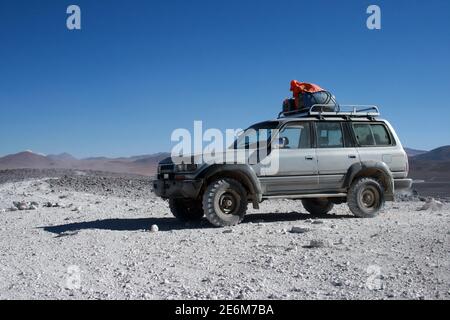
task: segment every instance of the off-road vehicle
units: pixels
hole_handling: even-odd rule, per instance
[[[234,226],[243,220],[249,202],[257,209],[262,201],[275,198],[300,199],[305,210],[314,215],[324,215],[332,210],[334,204],[347,203],[351,211],[355,216],[363,218],[375,217],[383,207],[385,201],[394,201],[394,191],[411,188],[412,180],[407,178],[409,168],[407,156],[396,133],[388,121],[379,118],[379,109],[374,106],[359,108],[352,106],[349,112],[334,111],[330,112],[316,104],[308,112],[287,114],[280,114],[277,119],[256,124],[247,129],[226,152],[242,152],[255,145],[258,151],[263,145],[267,152],[262,156],[258,153],[253,162],[239,163],[203,163],[198,160],[198,155],[192,157],[190,162],[175,163],[170,157],[159,163],[157,179],[153,183],[154,192],[159,196],[169,200],[170,208],[174,216],[184,221],[197,220],[205,216],[215,226]],[[279,167],[276,172],[263,169],[276,160]]]

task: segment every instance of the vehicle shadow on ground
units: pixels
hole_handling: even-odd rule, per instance
[[[157,217],[153,218],[126,218],[108,219],[71,223],[61,225],[40,227],[40,229],[56,234],[58,237],[74,235],[80,231],[92,229],[116,231],[129,231],[150,230],[152,225],[157,225],[160,231],[166,231],[188,229],[203,229],[214,228],[206,219],[196,222],[184,223],[173,217]],[[306,213],[291,212],[289,213],[264,213],[248,214],[245,218],[242,224],[253,223],[268,223],[292,221],[298,221],[310,219],[314,217]],[[342,219],[355,218],[354,216],[346,215],[325,215],[316,218],[323,219]]]

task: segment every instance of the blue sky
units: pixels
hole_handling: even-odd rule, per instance
[[[171,150],[170,134],[176,128],[192,128],[194,120],[203,120],[206,128],[244,128],[257,121],[274,118],[280,109],[282,100],[290,95],[289,84],[291,79],[316,83],[335,93],[340,103],[376,104],[381,107],[382,115],[394,124],[405,146],[430,149],[450,143],[450,1],[421,1],[252,1],[244,0],[214,1],[110,1],[102,0],[80,1],[45,0],[41,1],[0,0],[0,155],[31,149],[45,154],[67,152],[79,157],[103,155],[114,156],[141,154]],[[82,31],[69,31],[66,27],[66,7],[71,4],[80,5],[82,13]],[[366,8],[371,4],[378,4],[382,11],[382,29],[373,31],[366,28]]]

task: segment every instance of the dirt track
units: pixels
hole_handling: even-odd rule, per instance
[[[65,172],[54,174],[50,180],[36,176],[34,180],[21,180],[29,173],[16,171],[6,176],[3,171],[0,187],[0,210],[10,208],[14,200],[40,203],[36,210],[0,212],[0,299],[61,299],[65,298],[150,299],[195,299],[199,298],[252,299],[450,299],[450,207],[447,203],[441,211],[416,211],[424,203],[416,201],[389,203],[383,213],[375,219],[355,219],[345,205],[336,206],[332,215],[322,219],[312,219],[297,201],[272,201],[263,203],[258,214],[251,210],[243,223],[233,228],[219,229],[210,227],[206,221],[191,225],[182,224],[173,218],[166,203],[154,197],[150,192],[148,178]],[[305,227],[306,233],[289,233],[293,226]],[[324,246],[319,248],[310,248],[311,240],[320,240]],[[59,207],[42,207],[47,202],[58,203]],[[160,232],[149,232],[150,226],[157,224]]]

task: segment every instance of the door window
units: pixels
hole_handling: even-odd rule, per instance
[[[286,144],[284,148],[287,149],[298,149],[311,148],[310,129],[310,124],[305,122],[305,123],[288,124],[280,133],[279,137],[285,139]]]
[[[337,122],[317,122],[317,144],[319,148],[337,148],[344,147],[343,140],[343,135],[341,123]]]

